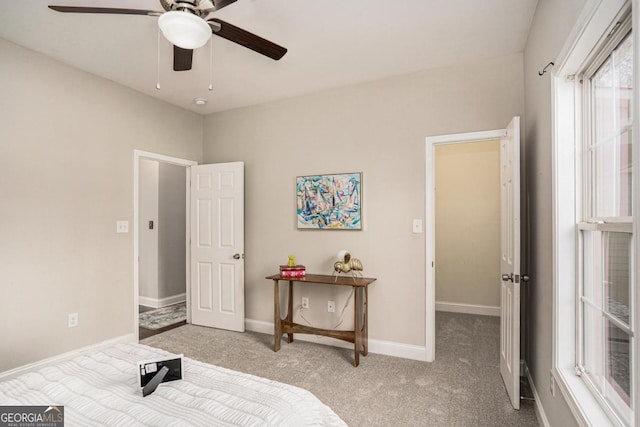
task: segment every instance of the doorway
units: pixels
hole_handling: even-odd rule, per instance
[[[184,243],[186,239],[186,168],[182,166],[144,158],[140,159],[139,180],[139,244],[140,248],[139,265],[139,329],[140,339],[148,337],[182,325],[186,323],[186,256]]]
[[[436,306],[435,261],[436,242],[435,235],[435,198],[436,194],[435,183],[435,150],[437,146],[499,140],[505,137],[506,133],[504,129],[497,130],[426,137],[425,152],[426,190],[425,224],[426,240],[426,290],[425,295],[426,303],[426,326],[425,331],[426,353],[425,357],[426,361],[435,361],[435,316]]]
[[[190,322],[189,303],[189,262],[190,250],[187,237],[190,231],[188,174],[189,167],[198,163],[192,161],[136,150],[134,150],[134,330],[138,340],[169,329],[177,322],[181,324]],[[175,320],[182,319],[186,313],[186,320]],[[140,315],[144,312],[142,322]]]
[[[500,140],[488,140],[451,144],[442,144],[435,147],[434,165],[435,169],[435,282],[436,310],[459,313],[500,316],[500,286],[496,278],[500,276]]]
[[[426,236],[426,289],[425,296],[426,324],[425,331],[426,351],[425,360],[430,361],[435,360],[435,331],[436,289],[435,278],[436,267],[435,216],[436,189],[435,182],[435,151],[437,145],[468,143],[466,142],[500,140],[500,249],[498,258],[500,266],[500,274],[496,279],[500,285],[500,372],[514,410],[519,408],[520,360],[520,302],[521,273],[520,268],[520,243],[521,239],[520,220],[520,117],[514,116],[505,129],[489,131],[427,137],[425,150],[426,192],[425,202]]]
[[[146,160],[177,166],[184,170],[185,181],[184,220],[185,238],[179,244],[183,244],[185,257],[177,262],[184,262],[186,309],[186,323],[244,332],[244,162],[238,162],[198,165],[197,162],[138,150],[134,150],[134,328],[136,339],[140,339],[139,323],[140,285],[141,230],[150,225],[148,221],[140,217],[141,163]]]

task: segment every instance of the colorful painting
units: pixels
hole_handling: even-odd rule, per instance
[[[362,226],[361,217],[361,193],[362,177],[361,173],[348,173],[344,174],[301,176],[296,178],[297,208],[297,228],[302,229],[326,229],[361,230]]]

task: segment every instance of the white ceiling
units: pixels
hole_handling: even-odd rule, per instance
[[[161,35],[158,43],[157,17],[129,15],[62,14],[48,9],[48,4],[163,10],[157,0],[1,0],[0,5],[0,37],[47,55],[60,61],[178,106],[203,114],[281,99],[325,89],[519,52],[523,49],[538,0],[240,0],[212,15],[288,48],[288,53],[277,62],[219,37],[213,37],[212,80],[213,90],[209,92],[210,70],[209,44],[195,51],[192,71],[174,72],[172,68],[172,47]],[[207,98],[207,106],[195,106],[193,98]],[[159,74],[161,90],[155,89]],[[158,44],[160,48],[160,60],[158,68]]]

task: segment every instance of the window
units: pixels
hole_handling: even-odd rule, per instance
[[[637,119],[638,92],[633,87],[634,61],[639,45],[637,31],[632,31],[632,0],[597,0],[586,2],[581,16],[566,43],[566,50],[558,57],[552,80],[553,94],[553,352],[550,387],[552,393],[560,391],[579,424],[603,426],[640,425],[639,401],[640,383],[635,333],[640,327],[635,301],[640,295],[636,295],[637,267],[640,263],[640,244],[632,231],[640,225],[637,192],[640,187],[640,175],[633,172],[633,163],[640,164],[640,153],[632,147],[637,143]]]
[[[632,354],[634,331],[632,320],[635,313],[633,287],[632,180],[633,41],[630,16],[617,22],[612,32],[608,34],[593,58],[579,75],[582,86],[581,104],[583,128],[579,162],[582,172],[577,181],[580,204],[577,208],[578,249],[577,254],[578,275],[576,368],[588,387],[610,416],[626,425],[632,424]]]

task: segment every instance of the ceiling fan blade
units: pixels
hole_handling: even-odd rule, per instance
[[[287,53],[287,49],[261,37],[233,25],[216,18],[212,18],[208,20],[212,29],[213,34],[243,46],[256,52],[275,60],[279,60]],[[215,25],[210,22],[220,23],[220,29]]]
[[[105,14],[118,14],[137,15],[158,16],[162,14],[163,12],[135,9],[111,8],[93,7],[71,6],[64,6],[48,5],[49,8],[55,11],[66,13],[82,13]]]
[[[187,71],[192,69],[193,49],[184,49],[174,45],[173,50],[174,57],[173,66],[174,71]]]

